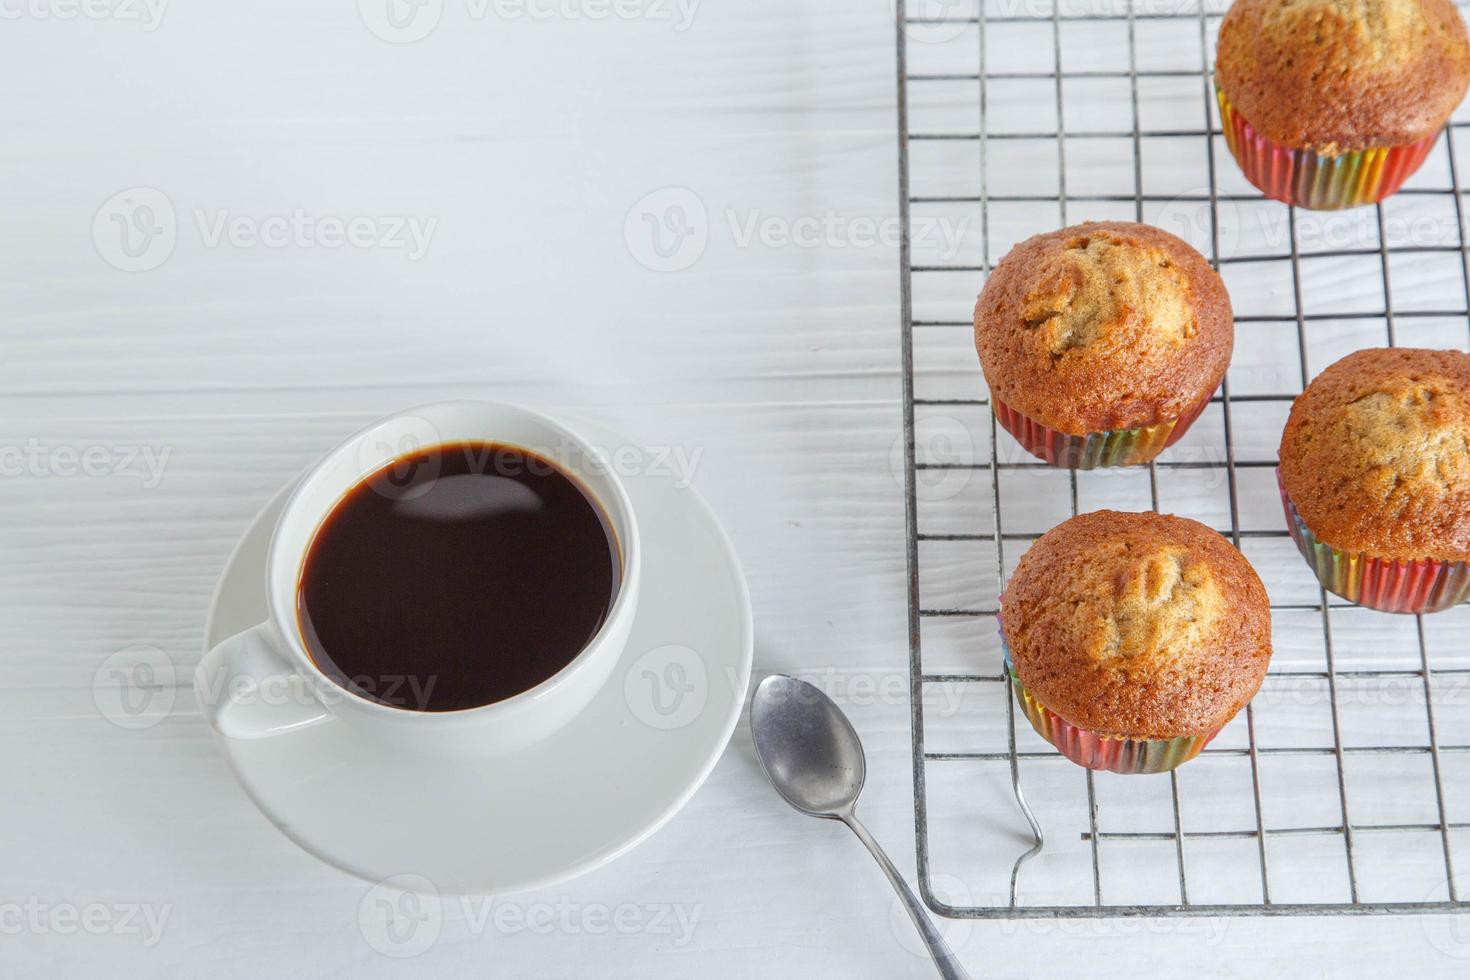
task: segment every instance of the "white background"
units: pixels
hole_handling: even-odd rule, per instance
[[[835,682],[867,745],[871,774],[862,814],[911,875],[914,841],[907,702],[902,495],[889,463],[899,429],[897,254],[847,222],[867,218],[891,229],[897,199],[892,16],[886,0],[704,0],[688,23],[675,4],[631,5],[634,16],[532,16],[552,4],[482,8],[445,0],[432,33],[412,44],[376,37],[351,1],[170,4],[155,24],[142,6],[77,17],[7,1],[0,36],[4,178],[0,183],[0,446],[40,446],[41,469],[0,479],[0,665],[0,903],[168,907],[162,939],[24,928],[0,933],[0,973],[10,976],[926,977],[881,875],[845,830],[791,812],[762,783],[742,727],[706,786],[672,823],[624,859],[554,891],[497,897],[496,905],[561,909],[550,933],[477,925],[449,902],[438,942],[411,961],[382,957],[358,930],[366,886],[300,852],[260,816],[237,787],[181,683],[172,714],[146,731],[123,731],[98,714],[93,674],[118,649],[151,644],[185,669],[196,662],[209,592],[234,542],[269,496],[317,455],[368,419],[427,399],[485,396],[594,415],[649,442],[701,451],[696,480],[739,547],[755,601],[757,674],[784,669]],[[1445,919],[1373,919],[957,924],[949,935],[975,975],[1463,975],[1470,942]],[[225,213],[250,225],[298,210],[315,218],[435,221],[426,254],[414,260],[402,248],[212,242],[200,228]],[[139,187],[161,191],[176,216],[173,252],[145,252],[138,272],[108,264],[110,216],[113,195]],[[641,198],[665,188],[705,209],[707,244],[666,272],[639,229]],[[695,929],[586,935],[582,914],[678,905]],[[777,229],[834,219],[815,241],[739,240],[751,219]],[[160,479],[120,465],[131,446],[168,454]],[[974,845],[1009,860],[1018,839],[976,824]],[[66,453],[92,447],[97,473],[71,475]]]

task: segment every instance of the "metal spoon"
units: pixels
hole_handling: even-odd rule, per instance
[[[750,724],[758,758],[768,779],[788,804],[809,815],[845,822],[868,849],[896,889],[914,923],[930,951],[941,976],[947,980],[969,980],[916,897],[885,853],[855,816],[854,809],[865,780],[865,757],[858,735],[840,709],[815,686],[785,675],[770,675],[759,683],[751,701]]]

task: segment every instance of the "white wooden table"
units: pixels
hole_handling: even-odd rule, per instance
[[[167,718],[139,731],[114,726],[96,708],[93,677],[110,655],[136,645],[157,647],[186,674],[197,659],[209,592],[237,536],[276,489],[358,423],[403,406],[444,397],[492,397],[594,415],[645,439],[701,452],[695,480],[738,543],[755,601],[758,669],[828,678],[866,741],[871,768],[864,817],[903,868],[913,869],[901,488],[889,463],[899,428],[893,24],[887,1],[628,0],[620,5],[433,1],[390,22],[381,3],[121,4],[0,7],[0,62],[6,69],[0,250],[0,536],[6,556],[0,592],[0,976],[922,977],[928,975],[879,871],[840,827],[796,816],[763,785],[742,726],[705,788],[667,828],[615,864],[554,890],[444,906],[440,938],[413,960],[384,957],[363,938],[357,913],[367,886],[303,854],[260,816],[235,784],[182,682]],[[1375,919],[950,924],[949,936],[975,975],[1464,975],[1470,943],[1463,921]],[[704,215],[705,236],[684,237],[673,204]],[[656,250],[643,215],[667,222]]]

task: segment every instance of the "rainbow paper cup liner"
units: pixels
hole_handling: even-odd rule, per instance
[[[1387,147],[1377,147],[1331,156],[1279,144],[1263,136],[1237,111],[1217,84],[1216,91],[1226,143],[1247,179],[1269,198],[1314,210],[1334,210],[1379,202],[1398,191],[1404,182],[1424,163],[1439,133],[1414,143]]]
[[[1185,736],[1169,739],[1138,739],[1097,734],[1069,722],[1047,707],[1022,684],[1012,662],[1008,644],[1002,631],[1001,640],[1005,667],[1020,707],[1037,733],[1055,747],[1069,760],[1087,769],[1125,774],[1156,774],[1170,771],[1197,756],[1217,734],[1218,730],[1202,736]]]
[[[1148,463],[1179,440],[1204,410],[1209,401],[1208,397],[1176,419],[1145,427],[1105,431],[1081,435],[1068,434],[1045,426],[1003,403],[992,394],[992,407],[998,421],[1028,452],[1054,466],[1083,470],[1105,467],[1137,465]]]
[[[1276,474],[1289,532],[1300,552],[1325,589],[1347,600],[1372,609],[1397,613],[1429,613],[1444,610],[1470,597],[1470,563],[1429,560],[1391,560],[1333,548],[1316,538],[1301,517],[1285,488],[1278,466]]]

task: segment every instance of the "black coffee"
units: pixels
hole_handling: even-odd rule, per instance
[[[308,651],[318,667],[342,686],[379,702],[412,710],[449,711],[491,704],[532,688],[570,663],[600,628],[620,587],[621,561],[615,533],[600,506],[577,480],[543,457],[515,446],[468,441],[440,446],[398,458],[347,492],[317,529],[304,562],[298,589],[298,619]]]

